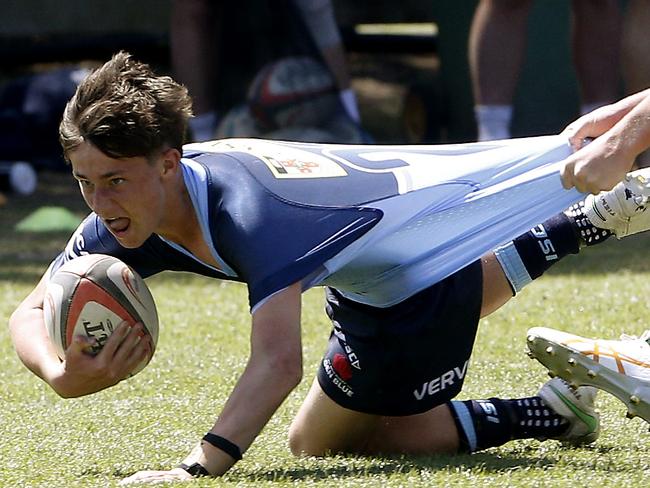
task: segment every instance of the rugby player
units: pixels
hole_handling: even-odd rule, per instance
[[[333,324],[329,344],[312,387],[289,431],[292,452],[300,454],[473,452],[520,438],[557,439],[576,444],[593,442],[599,434],[599,418],[593,407],[594,390],[588,387],[573,389],[556,377],[529,398],[454,401],[466,376],[479,318],[494,311],[560,259],[589,245],[632,233],[629,225],[598,229],[589,218],[608,208],[637,231],[650,227],[650,213],[643,212],[650,190],[646,172],[630,174],[610,192],[583,200],[579,191],[562,189],[559,171],[571,150],[564,135],[498,142],[433,146],[343,146],[250,140],[226,140],[181,146],[192,107],[185,88],[161,75],[121,52],[83,81],[67,106],[60,127],[60,143],[91,212],[35,288],[9,319],[12,339],[21,361],[63,397],[75,397],[99,391],[123,380],[150,351],[148,341],[139,339],[140,327],[119,326],[95,358],[83,353],[86,344],[80,337],[67,349],[65,361],[58,360],[43,324],[43,294],[49,276],[65,262],[85,253],[105,253],[121,258],[144,277],[166,270],[186,271],[247,284],[252,318],[250,356],[246,367],[214,425],[178,467],[165,471],[141,471],[126,479],[126,483],[189,479],[193,476],[223,474],[238,460],[301,378],[301,292],[319,284],[327,287],[326,311]]]

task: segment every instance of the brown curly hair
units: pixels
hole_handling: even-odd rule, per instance
[[[59,138],[66,160],[71,151],[85,141],[89,142],[109,157],[117,158],[136,157],[145,157],[149,159],[161,150],[170,147],[182,151],[188,120],[192,116],[191,99],[186,88],[167,76],[157,76],[148,65],[135,60],[127,52],[119,52],[109,61],[91,73],[78,87],[75,94],[67,103],[59,129]]]

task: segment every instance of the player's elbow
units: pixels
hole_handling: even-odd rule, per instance
[[[292,353],[277,359],[274,365],[277,369],[276,369],[282,376],[285,380],[287,388],[294,389],[302,380],[303,373],[302,358],[301,353]]]
[[[13,336],[14,331],[18,330],[18,324],[21,322],[23,314],[21,307],[18,307],[10,316],[7,324],[12,335]]]
[[[277,383],[288,391],[290,391],[294,388],[301,382],[303,374],[302,357],[301,351],[289,350],[274,353],[269,359],[267,365],[268,371],[272,373]]]

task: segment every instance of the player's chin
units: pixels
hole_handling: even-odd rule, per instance
[[[117,240],[122,247],[131,249],[136,248],[142,246],[149,236],[151,234],[145,235],[141,232],[136,232],[131,226],[124,231],[118,232],[111,230],[110,231]]]

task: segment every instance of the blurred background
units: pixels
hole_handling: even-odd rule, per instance
[[[510,137],[557,133],[580,114],[582,86],[575,77],[580,54],[572,40],[579,27],[577,6],[591,6],[614,27],[592,48],[590,59],[604,59],[607,45],[615,45],[607,57],[618,56],[624,15],[632,5],[645,2],[606,0],[483,1],[467,0],[353,0],[249,0],[245,2],[188,0],[0,0],[0,191],[8,198],[34,193],[41,173],[65,169],[57,143],[57,126],[63,106],[81,79],[94,67],[122,49],[187,85],[195,100],[196,123],[188,137],[193,140],[238,136],[254,136],[323,142],[436,144],[475,141],[478,135],[475,111],[479,75],[468,60],[485,54],[468,53],[472,36],[480,46],[494,46],[482,41],[491,26],[512,33],[521,18],[527,31],[508,44],[498,44],[488,53],[508,60],[520,56],[508,125]],[[615,97],[625,93],[617,57],[615,67],[591,83],[615,83]],[[503,9],[478,26],[477,7],[492,8],[495,3]]]

